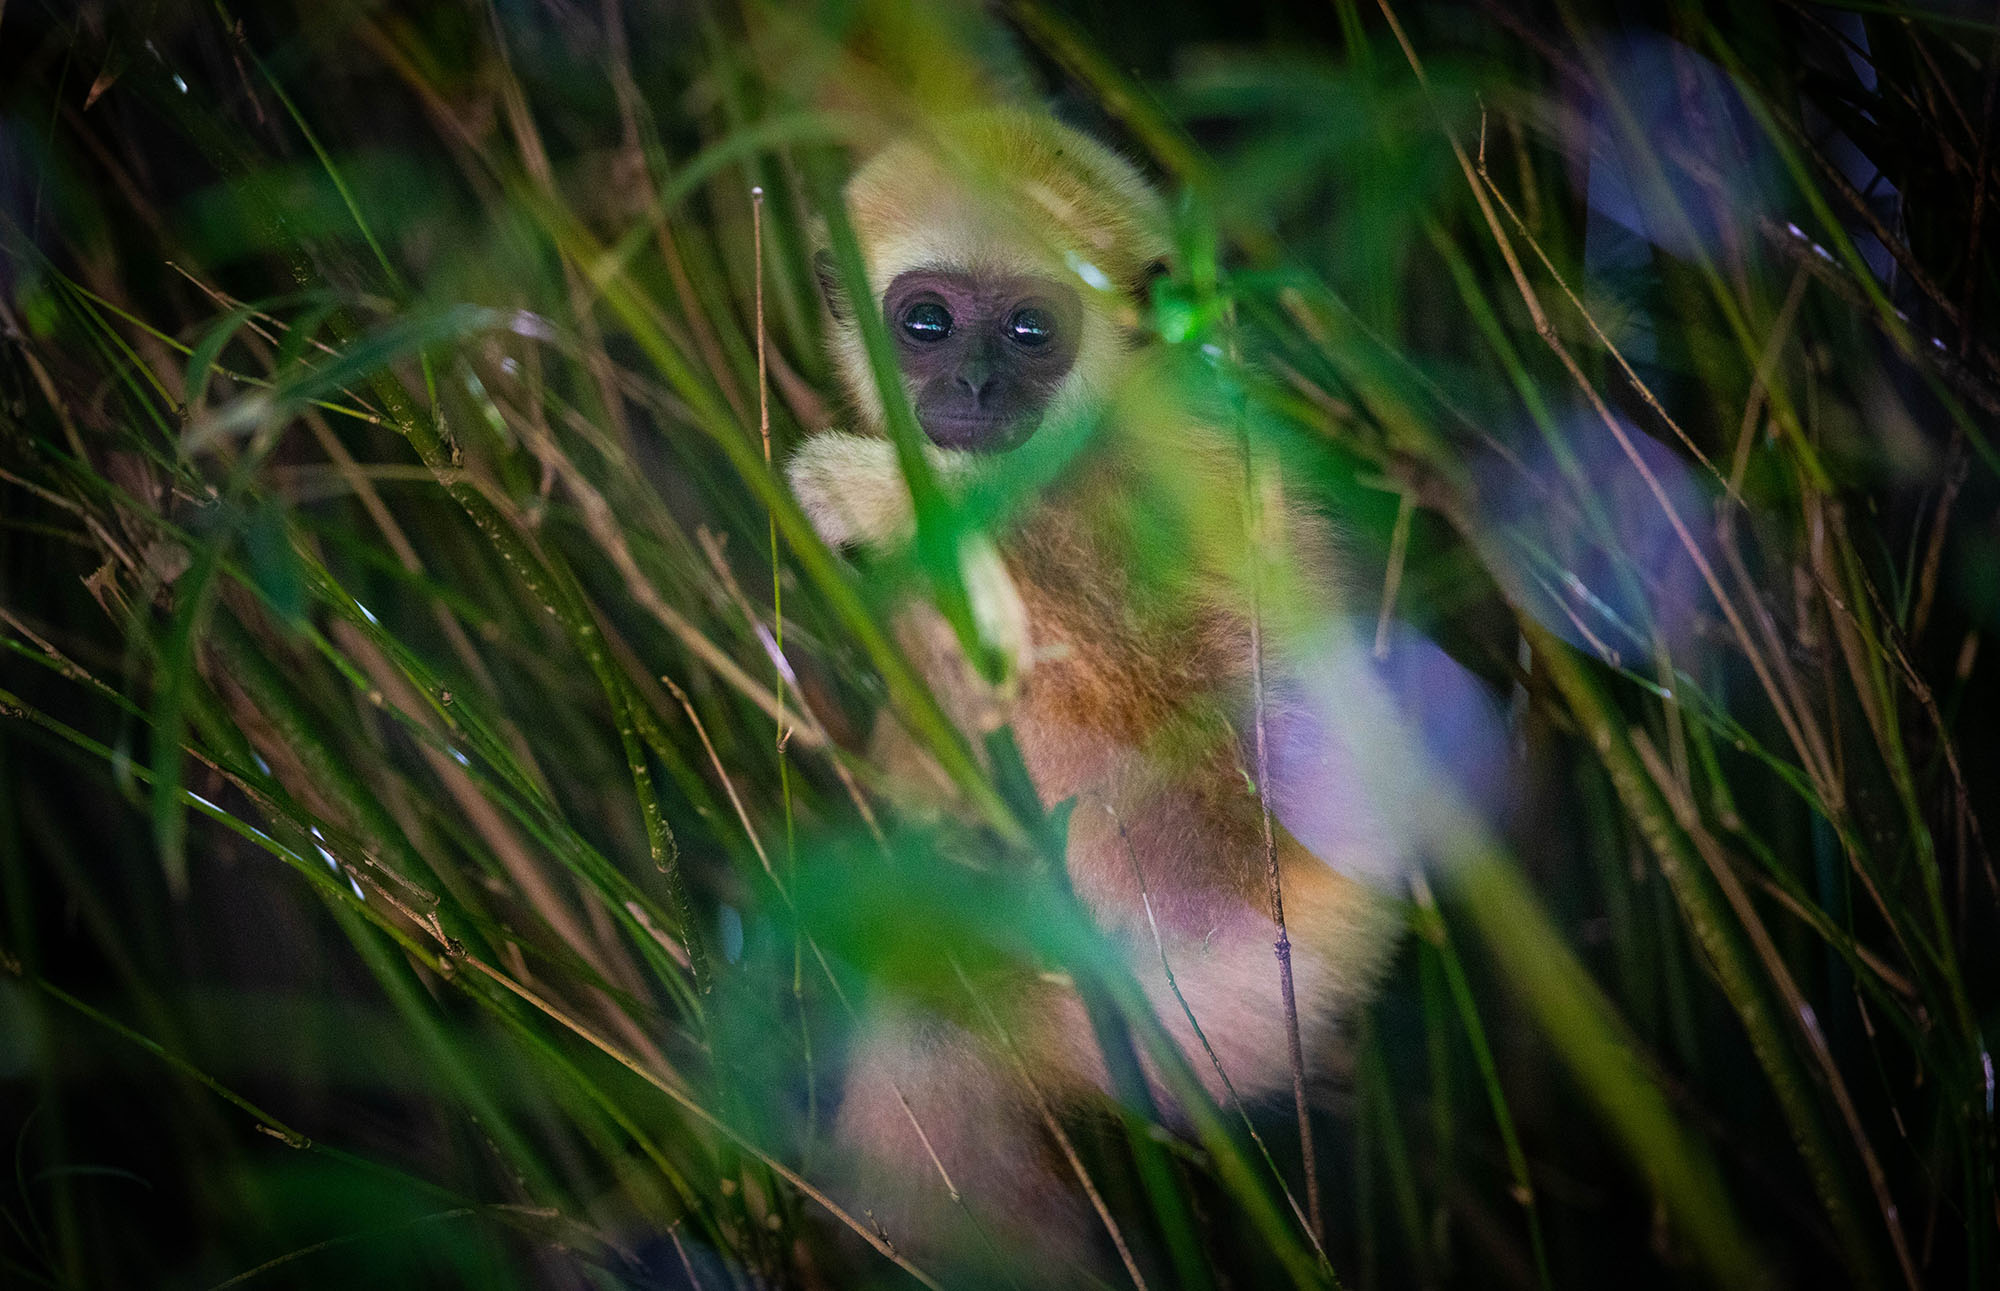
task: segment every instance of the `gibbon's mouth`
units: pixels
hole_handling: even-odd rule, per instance
[[[968,416],[919,411],[919,424],[928,438],[939,447],[982,454],[1005,452],[1018,447],[1034,434],[1040,423],[1040,417]]]

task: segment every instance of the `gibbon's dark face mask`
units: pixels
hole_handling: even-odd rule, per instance
[[[883,309],[901,367],[912,384],[914,412],[926,436],[941,447],[986,453],[1006,451],[1026,441],[1040,425],[1049,402],[1070,373],[1078,351],[1085,311],[1078,290],[1064,283],[1040,276],[987,274],[936,269],[912,269],[897,276],[884,295]]]

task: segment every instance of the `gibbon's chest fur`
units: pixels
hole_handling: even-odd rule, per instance
[[[1394,917],[1380,897],[1310,854],[1276,824],[1267,857],[1261,808],[1249,771],[1248,721],[1253,711],[1250,614],[1241,582],[1194,554],[1187,567],[1146,576],[1136,547],[1161,518],[1129,507],[1130,462],[1110,453],[1021,517],[1001,541],[1001,553],[1025,610],[1032,661],[1007,712],[1038,794],[1048,808],[1071,799],[1066,860],[1072,886],[1105,931],[1124,944],[1158,1015],[1191,1056],[1203,1052],[1159,965],[1160,951],[1171,961],[1181,993],[1239,1093],[1280,1087],[1289,1077],[1268,890],[1270,860],[1280,869],[1305,1043],[1326,1040],[1336,1015],[1370,988],[1393,938]],[[897,616],[899,640],[954,719],[975,738],[994,715],[990,688],[972,672],[942,615],[915,603]],[[1055,991],[1024,998],[1016,1024],[1048,1070],[1100,1082],[1099,1059],[1073,999]],[[893,781],[942,783],[892,721],[877,731],[874,751]],[[1231,497],[1241,496],[1240,468],[1199,435],[1180,446],[1179,463]],[[1323,537],[1309,517],[1289,515],[1289,543],[1330,578]],[[1196,1070],[1219,1096],[1224,1091],[1211,1065],[1197,1060]],[[1225,552],[1242,552],[1240,529],[1214,544]]]
[[[1002,710],[989,686],[975,675],[941,617],[926,605],[911,604],[897,615],[898,636],[951,715],[977,741],[982,727],[1003,716],[1015,724],[1027,765],[1046,807],[1076,796],[1093,808],[1108,791],[1126,797],[1144,780],[1213,785],[1221,773],[1234,781],[1231,792],[1206,807],[1226,812],[1229,801],[1248,797],[1248,784],[1238,768],[1230,701],[1248,699],[1250,638],[1245,617],[1230,606],[1216,579],[1190,568],[1146,575],[1138,549],[1153,518],[1134,515],[1118,491],[1122,462],[1096,462],[1013,522],[998,545],[1024,613],[1028,638],[1018,689]],[[1136,778],[1134,767],[1143,761],[1151,775]]]

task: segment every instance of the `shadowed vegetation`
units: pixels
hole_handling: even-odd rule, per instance
[[[1106,1116],[1068,1127],[1137,1276],[1153,1287],[1993,1286],[2000,1278],[1993,1054],[2000,1004],[1996,669],[1983,634],[2000,627],[1999,27],[1958,7],[1791,4],[793,4],[514,0],[246,5],[0,4],[0,1144],[0,1284],[30,1286],[825,1287],[928,1279],[871,1217],[820,1191],[846,1039],[865,1000],[904,992],[978,1024],[987,968],[1023,964],[1102,976],[1114,1002],[1140,998],[1047,871],[1066,817],[951,727],[887,631],[893,601],[918,586],[979,639],[955,546],[1062,465],[1030,453],[994,494],[939,505],[910,554],[853,561],[824,548],[782,482],[800,438],[838,422],[811,250],[854,159],[942,113],[1004,101],[1047,106],[1138,160],[1173,199],[1176,256],[1143,321],[1171,371],[1344,534],[1343,608],[1375,643],[1431,643],[1454,683],[1413,707],[1424,868],[1383,874],[1413,929],[1347,1057],[1308,1053],[1324,1243],[1311,1232],[1291,1106],[1203,1107],[1175,1132]],[[926,744],[964,806],[941,820],[897,813],[862,749],[885,706]],[[1161,531],[1140,554],[1171,569],[1197,539]],[[1133,1042],[1170,1068],[1164,1033],[1128,1008]]]

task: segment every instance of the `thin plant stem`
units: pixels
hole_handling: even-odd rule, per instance
[[[1305,1185],[1309,1228],[1315,1248],[1323,1253],[1325,1230],[1318,1183],[1317,1162],[1306,1087],[1305,1064],[1294,982],[1290,937],[1286,923],[1271,798],[1267,737],[1263,631],[1263,598],[1264,566],[1271,554],[1264,546],[1272,516],[1283,503],[1275,494],[1280,486],[1273,466],[1267,475],[1257,469],[1247,425],[1241,425],[1245,498],[1248,517],[1250,576],[1249,659],[1251,667],[1255,770],[1269,913],[1277,934],[1273,946],[1278,969],[1287,1045]]]

